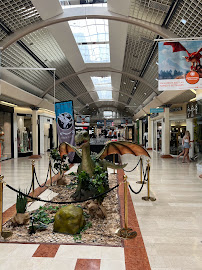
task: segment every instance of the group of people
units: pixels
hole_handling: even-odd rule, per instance
[[[182,144],[183,150],[178,156],[177,158],[178,160],[180,156],[184,155],[183,158],[182,163],[185,163],[185,159],[187,159],[188,164],[190,162],[189,155],[189,150],[191,146],[190,139],[190,132],[188,131],[186,131],[184,136],[182,140]]]

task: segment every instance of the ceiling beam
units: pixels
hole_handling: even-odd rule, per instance
[[[121,71],[119,70],[113,69],[109,67],[97,68],[98,67],[94,68],[90,68],[84,69],[78,72],[76,72],[72,74],[66,76],[56,81],[55,87],[56,86],[62,82],[66,81],[71,78],[75,76],[76,76],[87,73],[100,72],[106,72],[117,73],[128,76],[129,77],[132,79],[137,80],[141,82],[158,94],[158,90],[152,86],[151,87],[151,83],[150,83],[144,79],[140,77],[135,75],[128,72]],[[53,90],[53,85],[52,85],[47,88],[41,96],[43,98],[52,88]],[[129,95],[129,97],[132,97],[132,95]]]
[[[142,27],[155,33],[164,38],[175,38],[179,37],[164,27],[159,26],[159,25],[141,20],[113,13],[108,11],[106,7],[91,8],[85,7],[87,8],[80,8],[76,7],[78,8],[65,9],[63,13],[53,18],[42,21],[37,22],[30,25],[21,29],[10,35],[1,42],[0,43],[0,47],[3,47],[3,51],[12,44],[23,37],[30,33],[48,26],[72,20],[89,19],[106,19],[130,24]]]

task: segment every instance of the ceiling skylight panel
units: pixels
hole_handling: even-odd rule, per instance
[[[85,63],[106,63],[110,62],[109,36],[109,33],[108,20],[98,19],[84,19],[82,20],[70,21],[69,24],[82,56]]]
[[[112,98],[112,92],[111,77],[109,76],[107,77],[91,77],[92,81],[93,81],[94,87],[97,92],[99,99],[106,100],[111,100]]]
[[[112,91],[97,91],[98,96],[100,100],[111,100],[112,98]]]

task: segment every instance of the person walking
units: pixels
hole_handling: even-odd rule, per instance
[[[184,135],[183,140],[182,142],[184,147],[184,154],[183,158],[182,163],[185,163],[185,158],[187,158],[187,162],[189,163],[190,162],[189,157],[189,150],[191,146],[190,139],[190,133],[191,132],[187,131],[185,133],[185,137]]]

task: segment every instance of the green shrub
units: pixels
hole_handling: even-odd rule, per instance
[[[18,194],[17,193],[16,208],[17,213],[24,213],[26,212],[27,204],[27,198],[23,195],[20,193]],[[20,188],[19,191],[20,192]]]

